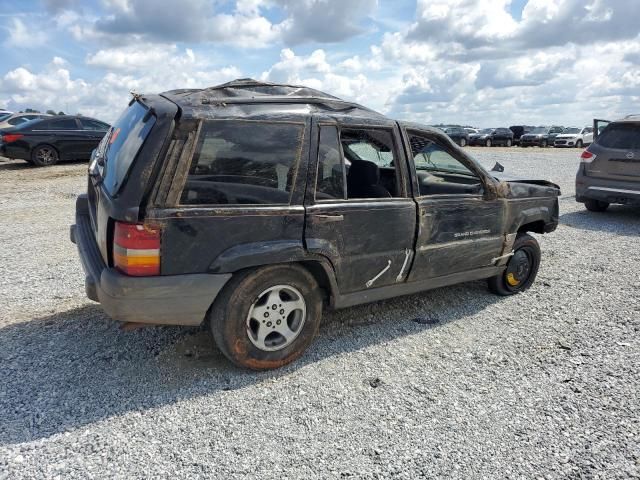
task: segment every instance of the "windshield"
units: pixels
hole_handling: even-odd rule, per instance
[[[480,129],[479,133],[484,134],[488,134],[492,133],[494,129],[490,128]]]
[[[578,128],[569,127],[571,128],[567,128],[561,133],[566,134],[576,134],[580,133],[581,130]]]
[[[97,155],[104,158],[103,182],[106,190],[112,195],[118,191],[119,187],[123,184],[136,156],[154,124],[156,119],[145,106],[138,102],[134,102],[131,106],[127,108],[106,135],[98,148]]]

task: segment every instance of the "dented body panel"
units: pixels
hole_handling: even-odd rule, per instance
[[[366,108],[304,87],[281,86],[248,81],[241,81],[207,90],[182,90],[136,99],[152,106],[158,120],[117,196],[109,196],[102,188],[98,177],[90,175],[87,198],[77,212],[79,224],[90,217],[91,231],[84,228],[82,257],[94,241],[100,253],[102,267],[85,269],[92,291],[100,290],[101,269],[108,269],[111,281],[117,275],[111,254],[114,221],[143,222],[161,230],[161,278],[194,278],[203,283],[209,274],[216,288],[202,292],[217,292],[235,272],[267,265],[297,263],[311,271],[330,305],[338,308],[500,274],[508,260],[517,233],[527,231],[545,233],[557,228],[559,187],[543,180],[516,180],[486,170],[440,131],[412,123],[396,122]],[[296,155],[295,170],[286,175],[288,199],[272,205],[188,205],[182,193],[195,166],[193,160],[208,125],[225,120],[297,126],[302,135]],[[385,128],[392,134],[397,177],[396,194],[390,198],[315,200],[315,190],[318,167],[320,124],[344,128]],[[471,171],[475,182],[467,192],[425,193],[426,173],[416,171],[409,136],[416,134],[431,140]],[[118,295],[98,298],[111,303],[106,310],[118,313],[118,320],[153,323],[151,318],[134,309],[126,315],[129,298],[145,299],[147,282],[128,278]],[[215,300],[215,294],[209,300],[197,302],[203,320],[207,310]],[[157,288],[149,294],[158,309],[162,301]],[[190,312],[190,325],[199,314]],[[173,323],[165,317],[161,323]]]

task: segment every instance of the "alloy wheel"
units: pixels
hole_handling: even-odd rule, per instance
[[[292,343],[302,331],[306,318],[306,304],[303,296],[297,289],[289,285],[276,285],[263,291],[251,305],[246,321],[247,334],[251,342],[259,349],[265,351],[274,351],[283,349]]]

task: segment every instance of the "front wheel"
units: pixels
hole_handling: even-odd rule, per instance
[[[492,142],[491,139],[487,139],[485,145],[487,146],[485,147],[490,147],[492,146]]]
[[[459,142],[459,146],[461,147],[465,147],[467,143],[466,140],[467,139],[461,138]]]
[[[579,139],[576,143],[575,146],[578,148],[583,148],[583,141]]]
[[[545,148],[549,145],[548,144],[547,140],[543,140],[541,143],[541,147],[544,148]]]
[[[512,145],[512,141],[511,139],[507,139],[506,145],[507,147],[511,147]]]
[[[317,333],[320,323],[322,308],[322,301],[318,286],[312,275],[306,270],[296,265],[271,266],[236,274],[225,287],[215,302],[210,314],[210,324],[215,342],[224,355],[236,365],[256,370],[263,370],[277,368],[296,360],[309,346]]]
[[[524,291],[529,288],[535,279],[539,268],[541,256],[540,248],[536,239],[530,235],[526,234],[518,234],[513,246],[513,254],[508,263],[504,272],[494,277],[488,278],[488,286],[490,291],[498,295],[505,296],[512,295]]]

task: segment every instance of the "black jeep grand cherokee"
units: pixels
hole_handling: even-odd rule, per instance
[[[176,90],[157,95],[135,96],[95,151],[89,170],[87,194],[78,197],[71,239],[77,244],[86,276],[86,292],[114,319],[132,323],[196,325],[208,320],[218,347],[236,364],[255,369],[275,368],[300,357],[318,330],[323,307],[340,308],[486,277],[491,291],[504,296],[527,290],[534,280],[540,263],[540,246],[527,232],[552,232],[558,224],[558,186],[541,180],[500,181],[457,147],[443,132],[416,124],[397,122],[361,106],[309,88],[262,83],[247,78],[204,90]]]

